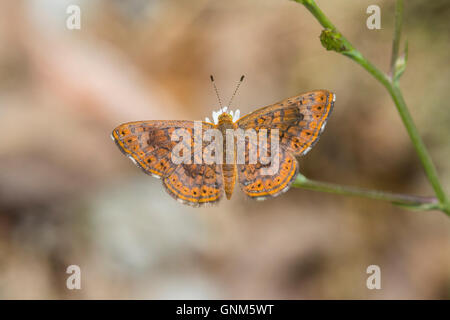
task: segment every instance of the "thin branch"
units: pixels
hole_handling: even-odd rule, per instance
[[[403,19],[403,0],[398,0],[396,1],[395,12],[395,26],[393,43],[392,50],[390,70],[390,73],[391,79],[394,79],[396,72],[396,65],[398,57],[399,52],[399,48],[401,35]]]
[[[323,30],[320,38],[322,43],[327,50],[332,50],[342,54],[352,59],[364,68],[386,88],[391,96],[421,162],[427,177],[431,184],[439,202],[438,208],[450,216],[450,202],[439,181],[435,167],[429,154],[419,134],[408,109],[401,90],[398,84],[398,77],[393,73],[391,78],[377,68],[358,51],[336,28],[316,4],[314,0],[294,0],[297,2],[304,5],[314,16],[325,29]],[[395,60],[394,67],[394,73],[398,56],[398,48],[400,40],[402,22],[403,4],[402,0],[398,0],[396,7],[396,18],[394,40],[394,46],[392,56]]]
[[[317,191],[349,196],[354,196],[390,202],[394,204],[417,210],[426,210],[441,209],[439,202],[435,197],[428,197],[399,194],[376,190],[372,190],[350,186],[346,186],[330,183],[317,181],[309,179],[304,176],[299,174],[293,184],[294,187]]]

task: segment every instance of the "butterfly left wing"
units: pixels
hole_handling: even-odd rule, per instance
[[[180,202],[186,204],[196,207],[207,204],[211,204],[219,201],[222,195],[223,182],[222,169],[220,165],[213,164],[209,165],[205,164],[179,164],[171,174],[163,178],[163,183],[167,192],[174,198]]]
[[[288,190],[298,172],[298,164],[295,157],[305,155],[316,143],[325,126],[334,104],[335,94],[325,90],[316,90],[284,100],[280,102],[257,110],[241,118],[237,122],[238,127],[244,129],[253,129],[257,132],[266,128],[269,135],[272,129],[279,129],[279,159],[278,170],[273,174],[269,175],[265,173],[267,165],[262,165],[259,161],[255,164],[238,164],[238,172],[241,189],[250,197],[263,200],[269,197],[274,197]],[[245,151],[247,161],[249,149],[247,144]]]
[[[219,165],[196,164],[194,158],[200,156],[194,153],[194,121],[137,121],[123,124],[113,130],[112,137],[121,151],[126,155],[140,168],[146,173],[161,179],[167,192],[174,198],[183,203],[195,206],[208,203],[213,203],[220,200],[223,186],[221,169]],[[172,151],[177,143],[184,143],[191,151],[191,164],[177,164],[172,161]],[[177,129],[184,129],[190,136],[191,140],[172,141],[172,136]],[[202,122],[202,136],[204,130],[214,128],[213,124]],[[202,145],[202,152],[206,146]]]

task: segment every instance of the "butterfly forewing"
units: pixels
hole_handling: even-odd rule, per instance
[[[335,95],[329,91],[323,90],[316,90],[287,99],[280,102],[257,110],[239,119],[237,122],[238,127],[245,129],[252,128],[257,131],[261,129],[279,129],[280,135],[280,146],[292,152],[298,157],[307,153],[317,141],[325,126],[334,104]]]

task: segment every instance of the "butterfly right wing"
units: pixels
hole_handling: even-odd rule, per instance
[[[249,197],[261,200],[278,195],[288,190],[298,172],[298,164],[295,157],[305,155],[316,143],[325,126],[334,104],[335,94],[325,90],[316,90],[311,92],[305,93],[259,109],[240,118],[237,122],[238,127],[242,129],[253,129],[258,132],[265,128],[269,136],[272,129],[279,129],[279,158],[278,169],[272,174],[267,175],[267,165],[262,165],[259,160],[256,164],[248,164],[249,147],[248,143],[245,150],[246,162],[238,165],[238,177],[241,188]],[[253,150],[257,149],[257,145],[252,145]],[[270,142],[267,149],[270,150]]]
[[[199,156],[194,153],[194,121],[154,121],[140,121],[124,123],[113,130],[112,137],[121,151],[146,173],[161,179],[167,192],[174,198],[183,203],[193,206],[220,201],[223,187],[221,167],[215,164],[195,164],[194,158]],[[177,164],[172,161],[172,152],[177,143],[182,143],[192,151],[191,164]],[[172,141],[172,136],[177,129],[183,129],[190,134],[191,140]],[[214,128],[213,124],[202,122],[202,136],[204,130]],[[202,145],[202,151],[206,147]]]
[[[267,138],[267,145],[263,152],[252,140],[247,141],[245,148],[245,156],[244,163],[237,165],[238,178],[240,187],[245,194],[251,198],[258,200],[264,200],[271,197],[275,197],[287,191],[290,187],[298,173],[298,163],[292,153],[283,148],[279,145],[272,150],[272,136]],[[249,156],[252,151],[257,153],[256,163],[251,163]],[[267,158],[262,164],[261,153]],[[272,151],[276,152],[272,158]]]
[[[309,152],[318,140],[323,131],[334,106],[335,94],[326,90],[316,90],[289,98],[275,104],[258,109],[240,118],[237,122],[238,127],[245,130],[251,128],[258,132],[261,129],[278,129],[280,134],[280,146],[297,156],[302,156]]]
[[[279,165],[268,175],[265,171],[269,170],[270,164],[261,164],[259,161],[255,164],[238,164],[237,167],[239,183],[242,190],[248,197],[258,200],[263,200],[280,195],[288,190],[298,174],[298,162],[292,154],[280,148],[279,157]]]

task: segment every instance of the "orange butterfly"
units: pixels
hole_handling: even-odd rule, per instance
[[[177,164],[172,160],[171,153],[177,143],[171,137],[177,129],[182,129],[195,136],[194,121],[139,121],[122,124],[113,130],[112,137],[121,151],[146,173],[162,179],[164,187],[171,196],[183,203],[194,206],[220,201],[224,189],[227,199],[231,199],[237,175],[242,191],[251,198],[262,200],[279,195],[289,189],[298,172],[298,164],[295,157],[304,155],[314,146],[325,127],[328,118],[332,110],[336,95],[326,90],[314,90],[259,109],[240,118],[238,109],[234,114],[225,107],[213,113],[213,122],[208,121],[202,122],[201,130],[217,129],[225,135],[225,129],[252,129],[259,133],[262,129],[271,130],[278,129],[279,155],[278,171],[274,174],[268,175],[262,170],[268,167],[259,160],[255,164],[248,161],[250,147],[248,142],[245,148],[245,163],[201,163],[197,161]],[[195,138],[181,142],[194,150]],[[204,152],[207,145],[203,141],[200,150]],[[226,150],[222,150],[225,158]]]

